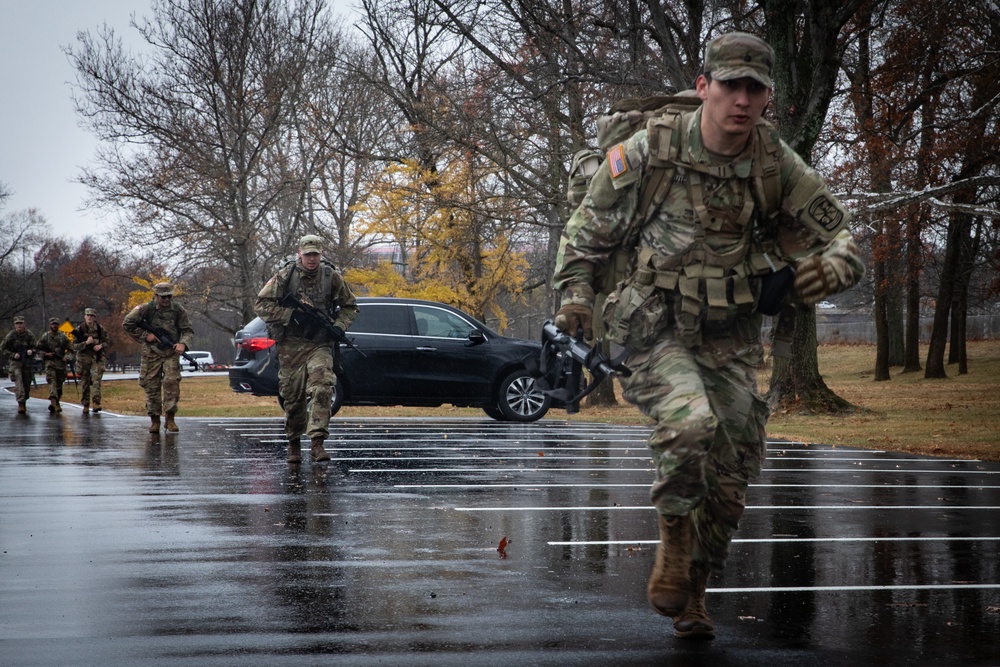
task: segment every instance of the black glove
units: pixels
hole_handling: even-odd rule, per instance
[[[278,305],[284,308],[293,308],[296,306],[293,302],[294,297],[290,294],[284,294],[278,301]]]

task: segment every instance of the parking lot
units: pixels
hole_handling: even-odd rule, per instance
[[[180,434],[146,434],[147,419],[113,415],[47,414],[44,401],[30,401],[28,417],[18,417],[12,396],[2,391],[0,406],[0,665],[517,665],[858,665],[997,665],[1000,653],[1000,465],[800,443],[770,442],[765,472],[753,486],[727,572],[710,580],[708,602],[718,633],[713,642],[691,643],[673,638],[669,622],[651,611],[644,598],[656,540],[655,515],[646,497],[652,475],[644,427],[561,421],[558,414],[524,425],[474,419],[334,419],[327,447],[335,459],[328,465],[287,468],[280,419],[179,419]]]

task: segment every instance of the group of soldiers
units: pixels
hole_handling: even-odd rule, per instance
[[[107,330],[97,320],[97,311],[86,307],[83,321],[72,333],[72,341],[60,328],[60,320],[50,317],[48,331],[38,338],[26,327],[24,316],[13,317],[13,327],[0,344],[0,349],[8,355],[9,375],[14,384],[19,414],[25,414],[35,371],[36,360],[42,360],[48,389],[49,413],[62,413],[61,401],[68,370],[72,368],[79,380],[83,414],[100,413],[102,409],[101,384],[111,343]],[[139,384],[145,390],[147,411],[151,418],[150,432],[159,432],[161,416],[165,417],[164,428],[169,432],[179,431],[174,419],[180,395],[180,356],[190,348],[194,334],[188,315],[183,307],[173,302],[174,286],[165,282],[154,285],[154,300],[136,307],[124,318],[123,329],[127,335],[142,344]]]
[[[761,38],[737,31],[711,40],[687,111],[664,106],[649,117],[631,114],[644,122],[607,151],[563,232],[552,282],[562,296],[554,325],[570,335],[592,338],[595,318],[600,316],[610,339],[626,349],[624,363],[632,373],[622,381],[624,398],[656,422],[648,444],[656,472],[649,498],[656,509],[660,539],[646,595],[654,611],[670,619],[677,638],[712,639],[716,630],[705,603],[709,577],[724,568],[746,501],[746,491],[763,466],[768,408],[757,388],[756,369],[763,358],[762,320],[790,306],[808,306],[859,283],[865,267],[848,227],[849,213],[829,189],[824,179],[787,145],[762,116],[771,99],[776,53]],[[309,436],[313,463],[331,459],[323,446],[328,433],[337,344],[359,311],[353,293],[333,266],[322,259],[323,239],[309,234],[300,239],[297,258],[280,269],[259,292],[254,311],[266,322],[280,359],[279,391],[284,401],[288,464],[302,461],[300,437]],[[125,318],[125,331],[144,345],[142,375],[153,432],[164,413],[171,431],[179,392],[179,359],[193,333],[182,309],[171,303],[172,286],[160,284],[153,302],[138,307]],[[51,409],[56,411],[68,343],[55,327],[36,343],[19,318],[3,345],[15,358],[12,375],[22,372],[26,343],[43,352],[50,379]],[[167,345],[139,325],[145,319],[169,330],[175,344]],[[618,280],[598,313],[594,309],[609,274]],[[22,412],[28,384],[20,381],[17,396]],[[79,356],[94,336],[74,343]],[[99,383],[94,398],[95,411],[100,410]],[[619,273],[619,254],[628,260]]]
[[[14,384],[19,414],[24,414],[34,376],[36,360],[42,360],[48,388],[49,412],[62,413],[61,399],[68,369],[75,363],[74,372],[80,380],[81,399],[84,414],[101,412],[101,386],[110,342],[106,329],[97,322],[97,311],[86,307],[83,323],[73,331],[73,341],[60,329],[60,320],[50,317],[46,333],[37,338],[27,328],[23,316],[14,316],[12,329],[0,344],[0,349],[7,354],[9,361],[9,375]]]

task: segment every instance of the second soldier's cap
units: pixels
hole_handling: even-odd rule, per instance
[[[85,311],[85,315],[89,315],[96,316],[97,314],[96,310],[92,308],[86,308]]]
[[[167,282],[162,282],[154,285],[154,294],[157,296],[170,296],[174,295],[174,287],[171,283]]]
[[[299,250],[302,254],[313,253],[321,253],[323,250],[323,239],[317,235],[311,234],[302,236],[299,242]]]
[[[23,316],[18,315],[13,318],[13,323],[16,324],[20,323],[24,323],[25,321]]]
[[[712,79],[723,81],[749,77],[759,82],[769,88],[773,88],[772,74],[775,60],[774,50],[761,39],[751,34],[740,32],[725,33],[707,44],[705,57],[704,72],[710,74]]]
[[[49,324],[57,324],[57,325],[61,322],[56,318],[50,318],[49,320]]]

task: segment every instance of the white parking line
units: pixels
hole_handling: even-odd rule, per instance
[[[913,537],[906,536],[902,537],[839,537],[817,538],[734,538],[732,543],[807,543],[830,542],[838,543],[859,542],[917,542],[924,541],[928,542],[991,541],[1000,541],[1000,536],[977,537],[955,536],[925,536]],[[553,546],[584,546],[617,545],[659,544],[659,540],[642,540],[548,541],[547,544]]]
[[[959,590],[1000,589],[1000,584],[931,584],[923,585],[916,584],[912,585],[857,585],[823,586],[766,587],[726,588],[708,588],[706,593],[728,594],[800,592],[861,592],[878,591],[941,590],[948,591]]]
[[[983,510],[994,511],[1000,509],[1000,506],[936,505],[903,506],[885,505],[787,505],[783,506],[765,505],[746,505],[746,510],[794,511],[813,510],[849,511],[860,510]],[[633,510],[656,511],[650,504],[645,506],[552,506],[542,507],[538,506],[528,507],[456,507],[451,509],[462,512],[533,512],[556,511],[612,511]]]
[[[552,488],[628,488],[633,487],[648,488],[650,483],[542,483],[528,481],[520,483],[417,484],[395,484],[393,488],[447,488],[454,489],[519,488],[528,485],[537,489]],[[766,484],[750,484],[750,488],[766,488],[770,487],[781,488],[868,488],[891,489],[895,488],[916,489],[962,489],[971,490],[1000,489],[1000,485],[920,485],[898,484]]]

